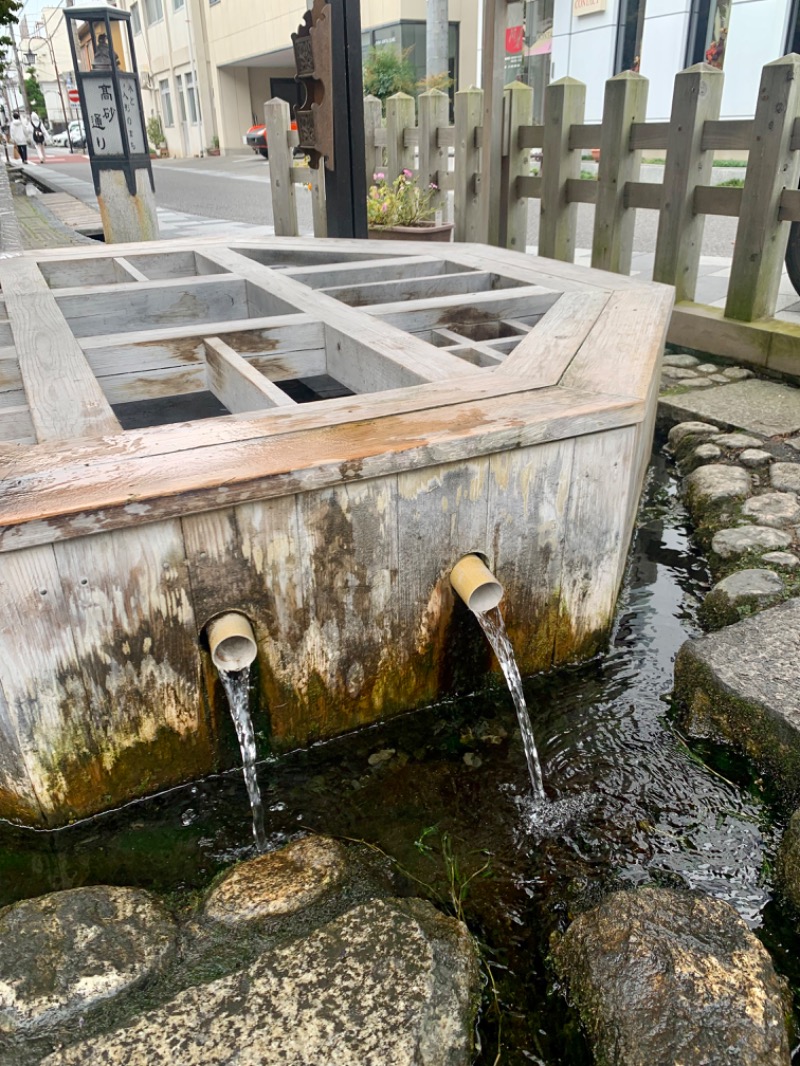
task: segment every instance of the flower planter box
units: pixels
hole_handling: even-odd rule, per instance
[[[369,227],[369,239],[377,239],[401,241],[423,241],[451,242],[454,227],[454,223],[445,223],[423,222],[413,226],[403,226]]]

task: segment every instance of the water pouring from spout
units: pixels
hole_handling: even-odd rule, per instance
[[[541,768],[530,719],[525,701],[521,678],[512,647],[507,635],[502,615],[498,606],[503,595],[503,588],[482,560],[474,553],[462,557],[451,570],[450,578],[453,589],[474,613],[494,652],[508,685],[515,705],[530,778],[536,798],[542,802],[546,801]]]
[[[253,831],[258,852],[264,851],[267,843],[264,825],[263,805],[258,784],[255,766],[257,752],[252,721],[249,711],[249,669],[257,654],[255,637],[248,618],[237,612],[229,612],[209,622],[207,633],[212,661],[216,667],[227,696],[243,760],[243,773],[253,817]]]

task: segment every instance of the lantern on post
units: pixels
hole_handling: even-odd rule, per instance
[[[158,230],[152,170],[144,121],[144,112],[134,46],[130,13],[104,4],[96,6],[65,7],[64,11],[94,183],[107,243],[158,239]]]

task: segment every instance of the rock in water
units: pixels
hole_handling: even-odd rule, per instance
[[[230,924],[294,914],[322,898],[340,884],[345,872],[345,855],[343,847],[333,840],[317,836],[309,836],[276,851],[268,853],[234,867],[210,893],[204,908],[205,916],[213,920]]]
[[[616,1066],[789,1066],[790,1051],[784,1018],[787,1010],[784,988],[775,973],[768,953],[731,906],[721,901],[695,893],[648,887],[634,891],[616,893],[574,921],[554,951],[555,963],[593,1043],[597,1063]]]
[[[130,1026],[50,1055],[41,1066],[154,1066],[157,1062],[186,1066],[384,1066],[467,1066],[472,1060],[473,1026],[479,992],[479,974],[474,946],[466,928],[422,901],[374,900],[357,907],[305,938],[261,955],[254,964],[239,973],[183,992],[163,1007],[143,1015]]]
[[[101,886],[63,891],[15,904],[0,911],[0,1031],[7,1033],[26,1033],[67,1019],[100,1002],[134,987],[157,969],[174,944],[176,933],[173,921],[147,893],[135,889]]]

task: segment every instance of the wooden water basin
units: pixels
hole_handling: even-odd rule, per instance
[[[0,814],[33,825],[55,825],[207,773],[224,762],[225,713],[201,643],[206,622],[229,608],[247,613],[257,636],[258,729],[281,751],[433,701],[450,683],[442,663],[452,655],[450,568],[466,551],[481,553],[506,588],[503,614],[524,673],[594,654],[611,622],[652,439],[660,359],[673,298],[669,288],[484,246],[288,239],[227,242],[212,239],[29,253],[0,259]]]

